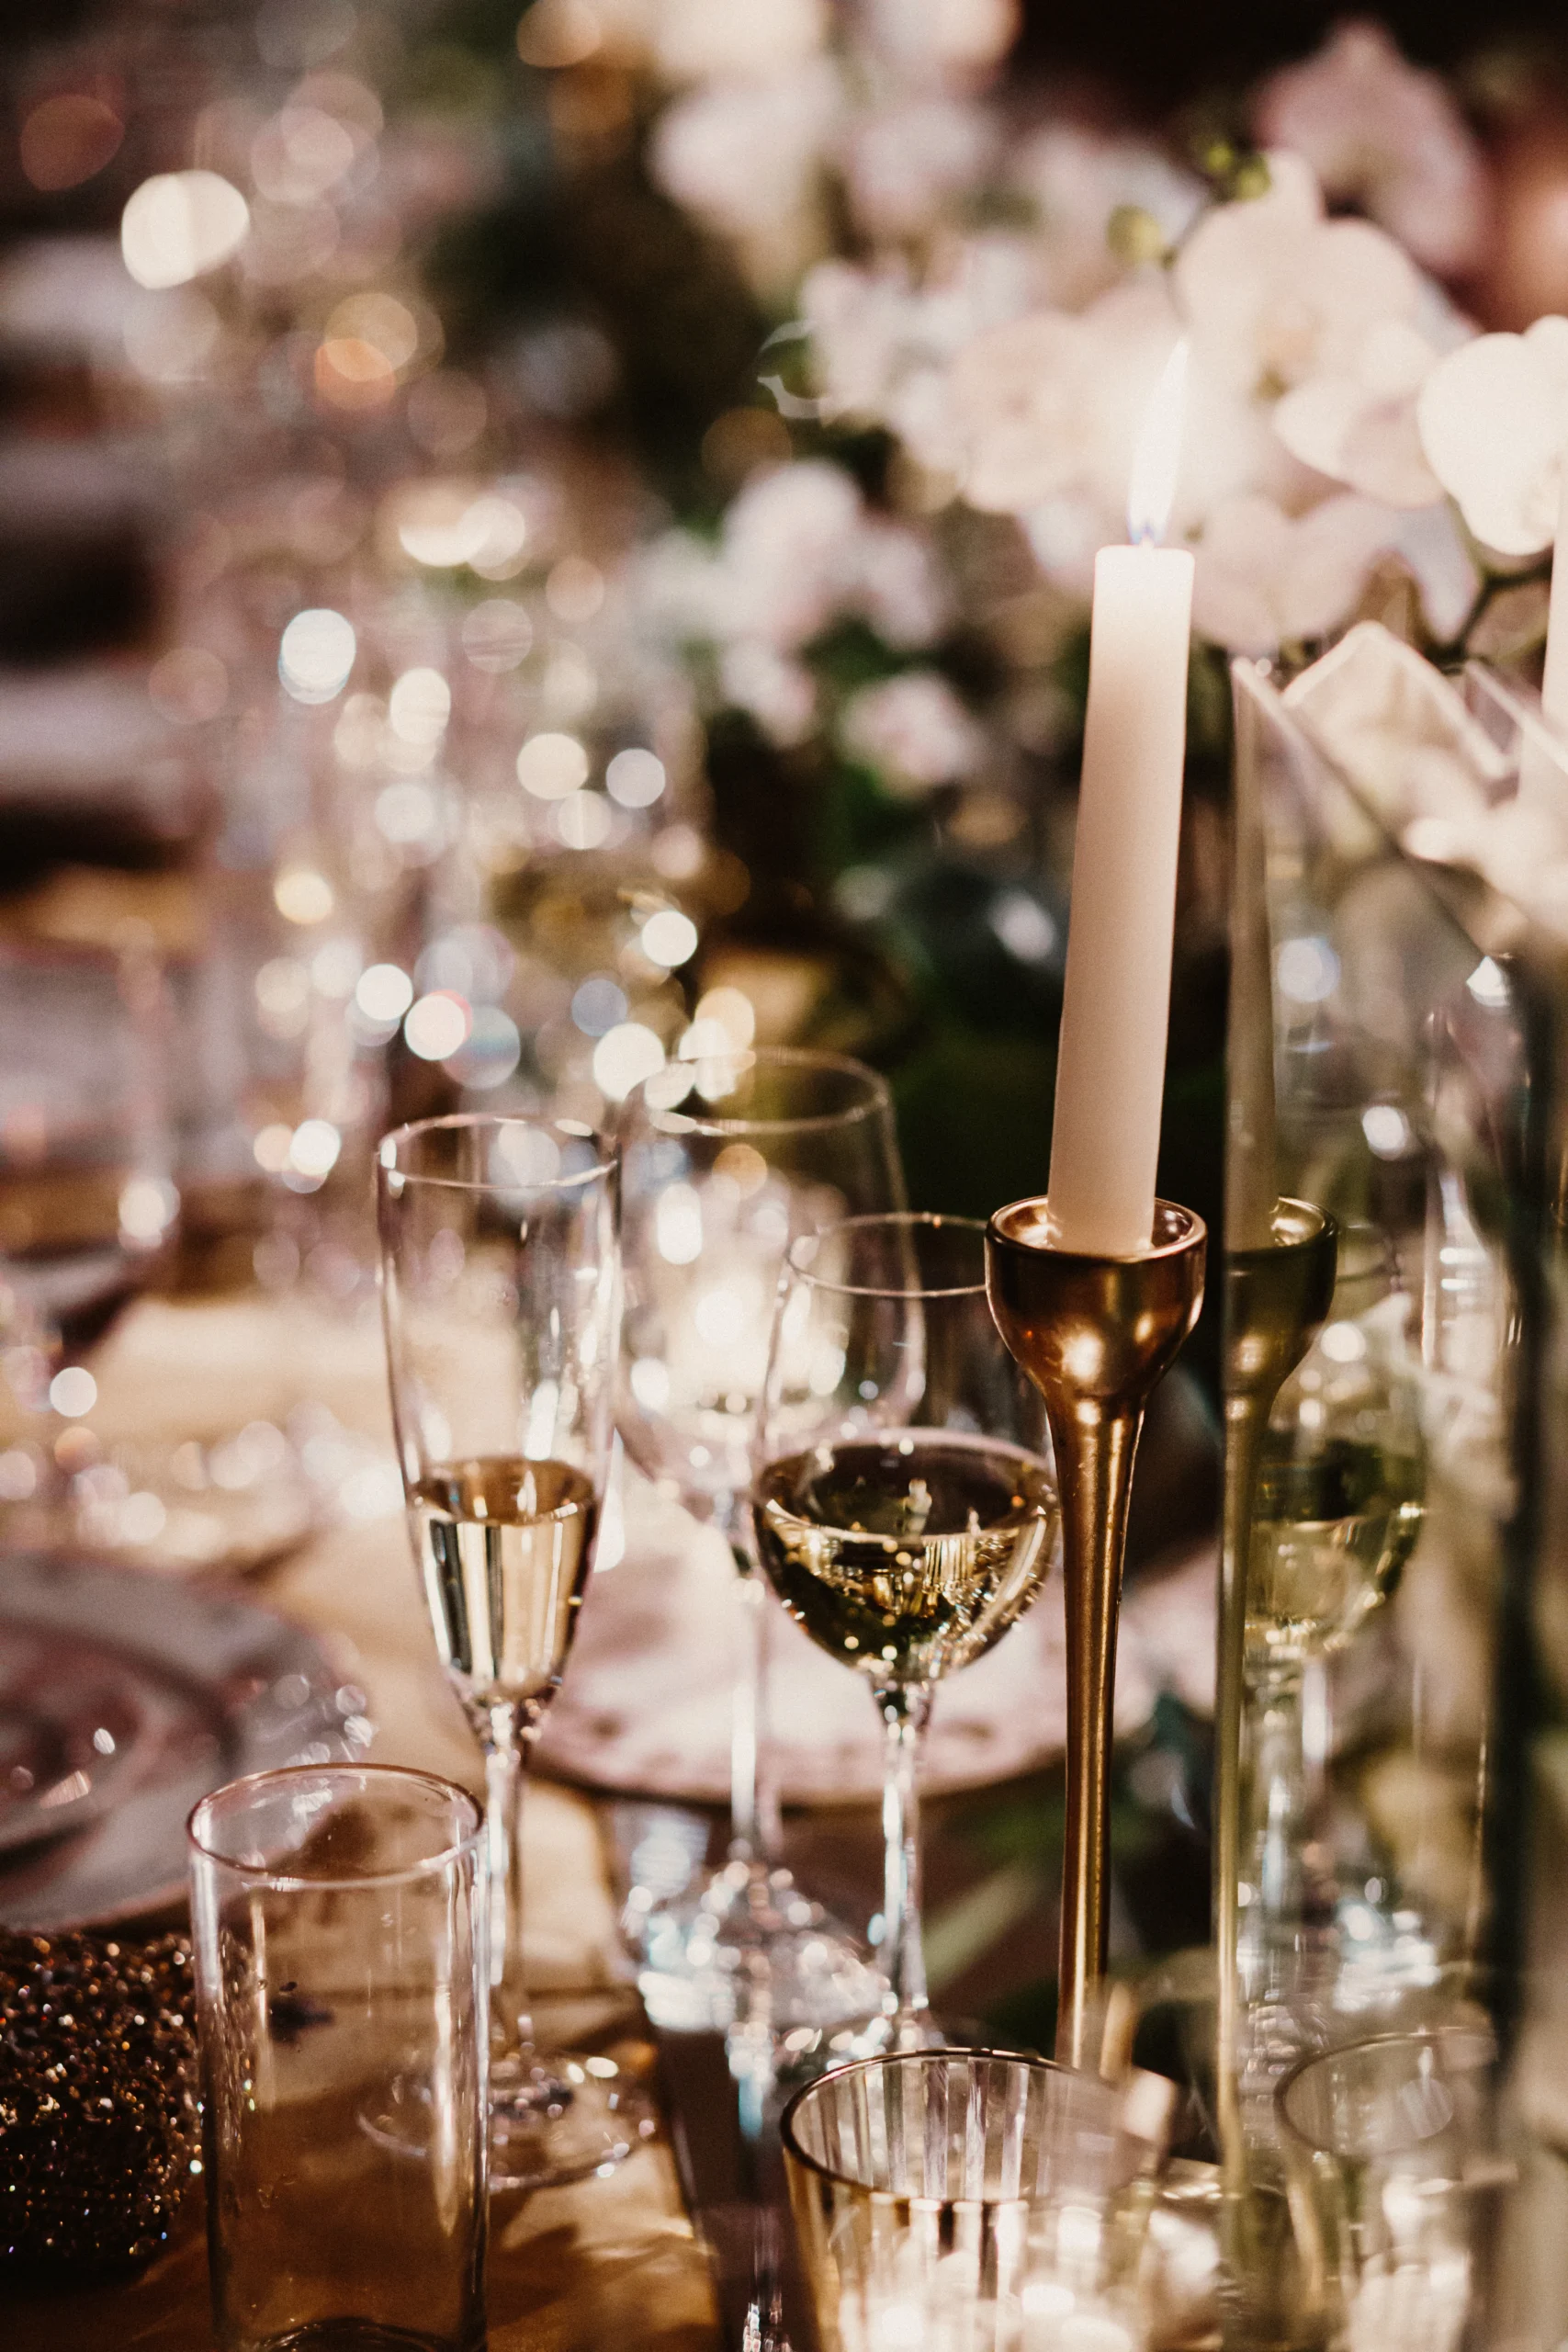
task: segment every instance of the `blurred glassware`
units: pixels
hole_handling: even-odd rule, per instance
[[[787,1610],[826,1651],[865,1677],[885,1724],[883,1966],[889,1982],[869,2046],[939,2048],[945,2039],[929,2007],[921,1937],[919,1784],[921,1749],[938,1680],[983,1655],[1032,1602],[1059,1559],[1059,1506],[1043,1398],[998,1343],[986,1289],[985,1227],[976,1221],[897,1214],[855,1217],[793,1242],[787,1253],[757,1420],[751,1536],[764,1571]]]
[[[1419,1367],[1411,1361],[1407,1334],[1416,1306],[1401,1288],[1396,1257],[1385,1235],[1351,1219],[1339,1227],[1336,1286],[1325,1322],[1276,1396],[1260,1450],[1247,1582],[1242,1779],[1240,1963],[1255,2030],[1267,2042],[1282,2030],[1289,2047],[1305,2023],[1288,2024],[1278,2006],[1311,2001],[1313,1974],[1338,1978],[1359,1959],[1387,1967],[1392,1951],[1358,1953],[1355,1933],[1341,1950],[1338,1883],[1325,1817],[1329,1701],[1326,1663],[1352,1644],[1393,1593],[1422,1530],[1427,1453],[1420,1421]]]
[[[1292,2211],[1303,2260],[1303,2325],[1331,2352],[1457,2352],[1455,2347],[1494,2343],[1485,2318],[1502,2235],[1503,2204],[1517,2176],[1497,2151],[1492,2124],[1496,2043],[1483,2012],[1416,2032],[1374,2036],[1305,2060],[1288,2075],[1277,2093]]]
[[[180,1202],[173,1178],[167,1097],[168,1011],[163,975],[154,953],[135,937],[107,953],[36,941],[0,943],[0,1260],[14,1314],[31,1326],[49,1355],[76,1368],[155,1270],[176,1228]],[[68,1370],[62,1396],[88,1398],[62,1408],[71,1419],[90,1408],[90,1380]],[[10,1369],[14,1386],[30,1369],[19,1363]],[[32,1367],[35,1391],[43,1367]]]
[[[644,1957],[638,1983],[655,2021],[684,2028],[731,2026],[743,1997],[751,2024],[781,2027],[831,2025],[876,2006],[882,1985],[855,1944],[776,1867],[777,1803],[767,1767],[766,1652],[769,1599],[750,1550],[748,1517],[756,1425],[779,1275],[789,1242],[858,1211],[897,1208],[904,1188],[886,1082],[858,1062],[832,1055],[769,1047],[743,1053],[710,1052],[663,1067],[631,1091],[622,1116],[623,1260],[626,1295],[617,1420],[630,1458],[658,1487],[724,1533],[738,1566],[744,1645],[735,1680],[729,1858],[696,1899],[652,1908],[638,1921]]]
[[[363,1765],[297,1768],[236,1781],[201,1801],[190,1817],[189,1844],[213,2312],[219,2352],[282,2352],[285,2346],[398,2343],[426,2352],[478,2352],[483,2343],[487,2189],[486,1894],[479,1802],[457,1786],[423,1773]]]
[[[131,1299],[164,1267],[179,1218],[168,1105],[169,1008],[162,966],[137,927],[130,925],[118,949],[101,951],[42,941],[0,942],[0,1368],[5,1374],[6,1443],[0,1456],[0,1502],[69,1515],[75,1482],[97,1464],[101,1450],[87,1422],[98,1394],[87,1359]]]
[[[441,1661],[485,1754],[488,1871],[491,1886],[491,2180],[500,2187],[535,2187],[608,2169],[630,2153],[652,2125],[646,2100],[609,2061],[541,2050],[533,2041],[525,1973],[521,1815],[527,1756],[563,1671],[593,1559],[610,1467],[619,1295],[615,1154],[584,1126],[453,1115],[407,1125],[382,1139],[377,1174],[386,1337],[394,1425],[415,1558]]]
[[[788,2188],[813,2312],[825,2352],[888,2352],[908,2345],[988,2352],[1052,2346],[1069,2352],[1139,2352],[1148,2339],[1139,2278],[1156,2170],[1166,2140],[1173,2086],[1145,2073],[1113,2083],[1032,2058],[988,2052],[919,2052],[874,2058],[831,2071],[796,2093],[781,2124]]]

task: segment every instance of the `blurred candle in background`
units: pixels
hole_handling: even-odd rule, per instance
[[[1102,548],[1096,559],[1089,674],[1048,1193],[1053,1239],[1063,1250],[1113,1256],[1138,1255],[1151,1240],[1169,1001],[1194,561],[1190,552],[1157,545],[1173,503],[1180,448],[1187,345],[1175,349],[1155,391],[1135,455],[1129,500],[1130,546]]]

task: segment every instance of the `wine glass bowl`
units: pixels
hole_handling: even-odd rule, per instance
[[[903,1214],[852,1218],[791,1246],[781,1289],[760,1425],[752,1527],[761,1566],[786,1609],[822,1648],[868,1679],[886,1729],[885,1948],[890,1981],[880,2034],[904,2047],[932,2046],[942,2038],[929,2010],[920,1946],[918,1778],[919,1755],[936,1683],[988,1650],[1034,1600],[1057,1557],[1060,1511],[1043,1401],[998,1340],[987,1297],[985,1227],[974,1221]]]
[[[615,1153],[585,1125],[461,1114],[418,1123],[384,1137],[378,1158],[378,1204],[393,1420],[413,1550],[439,1657],[485,1755],[491,1950],[491,2180],[502,2187],[537,2186],[597,2172],[628,2154],[650,2126],[647,2104],[607,2062],[539,2051],[533,2040],[524,1970],[521,1807],[525,1759],[565,1667],[592,1560],[609,1473],[619,1294]]]
[[[649,1476],[671,1487],[694,1516],[726,1521],[750,1487],[754,1411],[766,1367],[774,1295],[785,1249],[792,1240],[863,1209],[898,1205],[903,1191],[886,1082],[848,1057],[782,1048],[748,1050],[669,1064],[630,1099],[623,1125],[625,1309],[619,1424],[629,1455]]]

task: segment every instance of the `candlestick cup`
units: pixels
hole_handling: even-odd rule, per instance
[[[1206,1241],[1205,1225],[1193,1212],[1161,1200],[1155,1204],[1152,1242],[1141,1255],[1105,1256],[1059,1248],[1043,1197],[1023,1200],[996,1212],[987,1229],[987,1287],[993,1314],[1007,1347],[1043,1396],[1055,1454],[1061,1498],[1067,1652],[1066,1795],[1056,2051],[1058,2061],[1077,2067],[1088,2063],[1093,1989],[1104,1973],[1107,1926],[1108,1795],[1117,1621],[1134,1460],[1148,1396],[1195,1324],[1202,1302]]]

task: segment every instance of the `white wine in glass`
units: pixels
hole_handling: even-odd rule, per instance
[[[762,1566],[785,1606],[825,1651],[866,1676],[885,1725],[885,1960],[890,1985],[862,2047],[938,2047],[945,2038],[929,2008],[921,1940],[918,1769],[936,1683],[990,1648],[1033,1600],[1056,1560],[1060,1510],[1042,1401],[999,1341],[986,1294],[985,1227],[968,1220],[902,1215],[853,1217],[791,1246],[781,1287],[761,1412],[752,1522]]]

